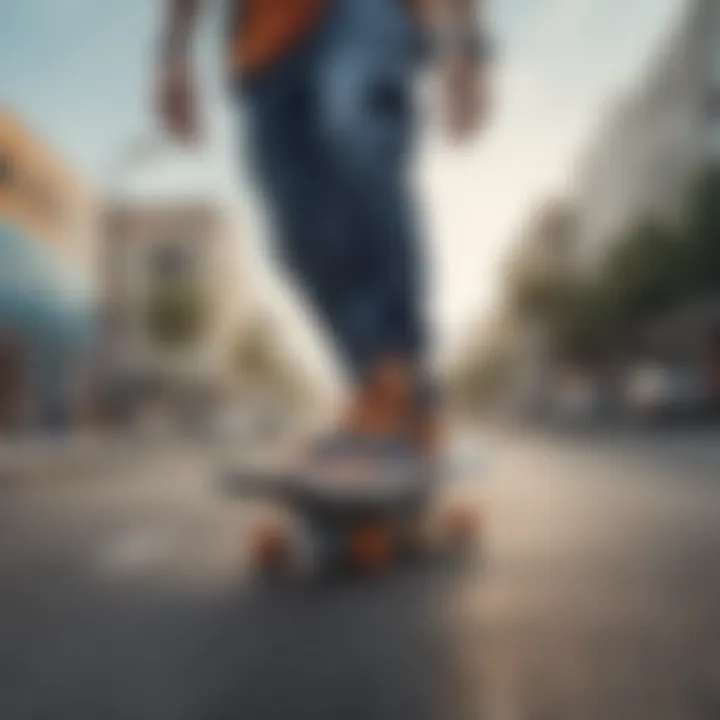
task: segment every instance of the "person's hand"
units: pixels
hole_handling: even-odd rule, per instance
[[[442,69],[443,96],[446,128],[451,138],[457,140],[467,139],[484,124],[490,109],[489,78],[486,64],[476,62],[474,58],[460,52],[445,59]]]
[[[156,91],[156,110],[163,129],[176,139],[184,143],[193,144],[201,140],[201,125],[194,77],[188,62],[183,59],[161,62],[158,75],[158,85]]]

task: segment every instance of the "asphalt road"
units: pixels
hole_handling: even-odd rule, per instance
[[[493,720],[716,720],[720,713],[720,434],[695,432],[577,439],[490,433],[480,438],[488,456],[484,480],[462,490],[463,501],[482,508],[485,529],[476,556],[463,562],[430,559],[400,568],[381,579],[304,585],[256,582],[247,566],[245,534],[258,509],[231,503],[213,490],[208,455],[189,448],[121,454],[105,470],[7,480],[0,485],[0,719],[5,720],[210,720],[470,718]]]

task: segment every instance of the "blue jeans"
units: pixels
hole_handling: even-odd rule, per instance
[[[334,0],[324,25],[296,51],[240,89],[246,110],[250,150],[258,181],[266,201],[281,256],[315,308],[351,373],[358,380],[376,361],[390,355],[401,355],[420,364],[427,340],[423,307],[423,266],[408,181],[408,163],[413,127],[412,79],[418,62],[418,31],[400,0]]]

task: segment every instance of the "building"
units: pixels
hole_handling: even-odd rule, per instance
[[[571,201],[557,199],[540,207],[522,232],[512,259],[510,284],[516,294],[524,295],[523,288],[541,288],[571,280],[577,275],[577,213]],[[523,414],[546,415],[552,407],[557,395],[557,363],[547,322],[541,313],[538,317],[525,306],[513,322],[513,340],[514,404]],[[513,304],[519,303],[538,302],[537,293],[531,290],[531,298],[513,298]]]
[[[12,428],[28,424],[66,422],[79,407],[84,354],[89,346],[93,304],[95,204],[92,195],[68,165],[59,158],[13,114],[0,111],[0,369],[0,428]]]
[[[581,161],[574,178],[578,216],[578,246],[586,264],[592,268],[618,235],[637,222],[650,217],[673,224],[679,220],[690,185],[703,167],[720,153],[720,5],[714,0],[693,0],[688,3],[681,19],[632,92],[625,97],[606,122]]]
[[[576,202],[578,214],[578,246],[582,268],[592,273],[618,238],[638,224],[648,220],[676,226],[683,222],[693,186],[706,168],[717,165],[720,158],[720,4],[715,0],[688,0],[676,25],[641,77],[634,90],[616,108],[579,165],[575,178]],[[720,323],[717,296],[689,299],[649,322],[638,331],[633,352],[699,378],[709,387],[715,404],[720,408]]]
[[[520,234],[511,265],[514,272],[524,276],[529,275],[560,278],[574,275],[576,267],[577,223],[577,212],[572,202],[558,199],[544,204],[532,217]]]
[[[163,386],[197,385],[221,387],[232,368],[232,355],[238,332],[248,314],[250,292],[241,259],[236,226],[228,212],[210,202],[177,200],[158,202],[125,201],[106,207],[103,220],[102,273],[106,355],[116,374],[153,379]]]

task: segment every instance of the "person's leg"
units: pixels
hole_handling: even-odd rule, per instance
[[[318,102],[325,69],[324,42],[329,33],[322,33],[315,41],[243,90],[248,146],[255,175],[279,255],[299,288],[307,297],[342,358],[354,386],[367,355],[368,338],[358,322],[358,299],[364,301],[368,284],[374,283],[376,267],[373,250],[353,226],[363,216],[352,208],[353,191],[346,187],[329,151]],[[349,426],[344,412],[331,436],[348,434]],[[333,436],[330,445],[345,446],[344,438],[337,444]],[[376,321],[369,326],[372,332],[380,331]]]
[[[343,207],[342,198],[329,165],[325,147],[320,135],[317,108],[317,70],[321,57],[323,32],[314,41],[260,78],[242,92],[249,151],[255,176],[279,256],[299,290],[308,298],[320,321],[343,354],[346,364],[351,362],[351,347],[336,340],[344,327],[341,310],[353,263],[346,257],[351,244],[347,242],[349,218]]]
[[[414,65],[411,28],[402,13],[385,19],[375,11],[394,4],[378,0],[337,0],[336,10],[318,41],[271,71],[244,92],[251,149],[258,180],[274,224],[280,252],[302,289],[307,293],[348,366],[355,383],[356,397],[348,420],[340,423],[340,434],[397,435],[405,432],[410,395],[415,391],[417,370],[423,360],[425,344],[421,305],[420,266],[407,185],[407,155],[411,129],[410,76]],[[374,36],[379,31],[385,42],[381,53]],[[355,11],[370,9],[371,14],[353,18]]]
[[[406,432],[408,412],[425,362],[427,340],[424,313],[423,265],[409,186],[408,165],[413,125],[412,81],[416,64],[414,29],[400,4],[377,0],[338,0],[338,11],[319,73],[321,134],[343,202],[352,221],[345,241],[354,260],[343,300],[338,340],[352,358],[359,389],[355,423],[361,433],[372,427],[381,434]]]

